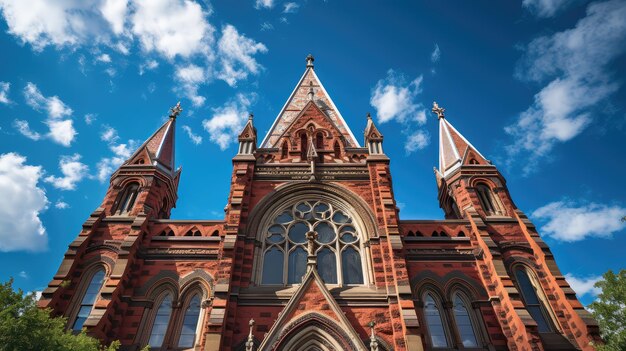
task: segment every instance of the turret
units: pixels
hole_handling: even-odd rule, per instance
[[[180,177],[181,169],[175,169],[175,131],[176,119],[182,110],[179,102],[170,112],[168,120],[141,145],[111,176],[110,186],[102,206],[108,216],[131,216],[144,215],[151,218],[169,218],[171,209],[175,205],[177,198],[177,189]]]

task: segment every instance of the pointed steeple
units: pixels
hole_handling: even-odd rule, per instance
[[[448,122],[444,115],[445,109],[442,108],[434,101],[432,112],[437,114],[439,122],[439,173],[445,178],[451,174],[462,165],[469,164],[479,164],[486,165],[490,163],[467,139]]]
[[[361,147],[351,131],[337,108],[325,89],[315,72],[313,63],[314,59],[312,55],[309,55],[306,60],[307,63],[305,71],[295,88],[287,100],[261,144],[260,148],[275,148],[280,147],[280,139],[288,128],[301,114],[310,101],[315,104],[332,123],[345,139],[347,147]]]
[[[133,154],[123,165],[128,165],[149,164],[155,166],[168,173],[173,175],[175,172],[175,132],[176,119],[182,110],[179,103],[170,110],[169,119],[136,150]]]

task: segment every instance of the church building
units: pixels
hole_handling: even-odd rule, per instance
[[[580,303],[555,262],[555,258],[529,218],[516,207],[501,172],[457,130],[436,102],[432,110],[439,123],[439,167],[434,170],[434,181],[445,220],[401,218],[395,199],[389,160],[384,151],[384,137],[368,114],[362,137],[353,133],[318,77],[310,54],[303,74],[267,134],[259,140],[252,115],[238,137],[239,147],[233,158],[229,193],[223,219],[172,220],[169,213],[176,204],[181,171],[175,161],[176,118],[181,111],[180,104],[171,109],[170,118],[153,134],[112,174],[106,196],[83,224],[38,304],[67,319],[67,328],[77,332],[83,329],[106,344],[119,339],[122,350],[139,350],[149,345],[151,350],[255,351],[526,350],[593,350],[592,342],[600,342],[598,324]]]

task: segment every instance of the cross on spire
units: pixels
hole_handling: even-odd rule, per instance
[[[183,110],[179,101],[175,106],[170,109],[170,113],[169,117],[175,119]]]
[[[445,118],[445,113],[444,115],[445,109],[441,107],[436,103],[438,102],[433,102],[433,107],[431,111],[436,114],[437,114],[439,120],[440,119]]]

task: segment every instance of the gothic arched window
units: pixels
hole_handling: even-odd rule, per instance
[[[534,319],[538,326],[538,331],[543,333],[554,332],[554,327],[552,323],[548,308],[549,308],[542,289],[532,273],[522,265],[519,265],[514,268],[515,279],[521,294],[525,306],[532,318]]]
[[[479,183],[476,187],[477,194],[479,198],[481,205],[483,209],[487,215],[502,215],[503,213],[499,201],[493,193],[491,189],[487,185],[483,183]]]
[[[299,284],[306,271],[307,255],[308,257],[306,233],[313,231],[317,233],[316,245],[317,265],[317,270],[323,280],[329,284],[356,285],[364,284],[363,267],[361,252],[362,241],[351,216],[327,202],[321,201],[300,201],[283,209],[267,226],[263,235],[261,284],[274,285],[280,285]]]
[[[191,299],[185,311],[179,339],[178,343],[178,347],[189,348],[193,347],[195,343],[196,338],[196,334],[198,323],[200,317],[201,305],[200,294],[195,294]]]
[[[430,292],[426,292],[423,297],[424,305],[423,311],[432,347],[435,348],[449,347],[448,337],[448,333],[445,327],[442,314],[443,310],[440,300]]]
[[[281,151],[281,158],[283,159],[288,157],[289,148],[288,143],[286,140],[284,142],[283,140]]]
[[[334,152],[334,157],[338,159],[341,158],[341,150],[339,142],[336,140],[334,143],[334,148],[333,146]]]
[[[453,312],[455,324],[462,343],[464,347],[478,347],[478,340],[475,327],[472,319],[470,313],[468,301],[463,294],[459,292],[455,292],[453,295]]]
[[[161,300],[156,311],[157,311],[153,321],[149,339],[148,344],[151,348],[160,348],[163,344],[170,320],[172,312],[172,296],[168,291]]]
[[[132,209],[135,203],[138,193],[139,187],[138,183],[133,182],[127,185],[123,191],[116,212],[119,214],[124,214],[129,213]]]
[[[91,312],[100,290],[103,284],[105,276],[105,272],[104,268],[99,268],[93,274],[89,283],[86,288],[83,296],[81,302],[78,312],[72,324],[72,330],[76,331],[80,331]]]
[[[323,150],[324,148],[324,143],[323,139],[324,137],[322,132],[318,132],[316,135],[316,148],[319,150]]]
[[[300,138],[301,160],[305,161],[307,159],[308,147],[308,139],[306,134],[304,133],[302,133]]]

